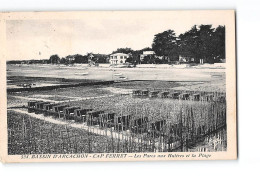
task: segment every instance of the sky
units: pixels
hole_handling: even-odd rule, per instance
[[[109,54],[118,48],[123,48],[128,47],[135,50],[147,47],[151,47],[155,33],[156,34],[172,28],[178,35],[187,31],[194,25],[207,24],[212,24],[214,28],[219,25],[224,25],[224,22],[215,15],[205,17],[201,15],[190,15],[185,13],[149,12],[142,13],[138,12],[131,12],[121,14],[118,12],[108,12],[106,13],[91,13],[79,19],[47,19],[7,20],[6,26],[7,56],[7,60],[47,59],[53,54],[57,54],[61,57],[74,54],[80,54],[84,55],[90,52],[104,54]]]

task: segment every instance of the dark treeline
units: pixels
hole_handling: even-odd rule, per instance
[[[33,59],[31,60],[15,60],[7,61],[7,64],[45,64],[49,62],[49,60],[48,59],[44,59],[38,60]]]
[[[122,53],[129,54],[129,59],[128,57],[127,62],[134,64],[142,63],[147,64],[162,64],[171,63],[179,61],[180,56],[187,58],[192,58],[192,62],[199,63],[202,58],[204,63],[213,63],[220,62],[220,59],[225,59],[225,26],[219,26],[216,28],[212,28],[212,25],[203,25],[197,26],[195,25],[188,31],[177,36],[173,30],[168,30],[161,33],[156,34],[153,39],[152,48],[147,47],[141,50],[133,50],[130,48],[119,48],[111,53],[115,53],[119,52]],[[140,60],[140,56],[144,51],[154,51],[156,54],[145,56],[143,60]]]
[[[211,25],[200,25],[199,27],[195,26],[194,26],[188,31],[184,33],[179,36],[179,40],[177,43],[178,51],[180,55],[189,56],[194,57],[195,61],[195,62],[199,62],[199,59],[204,59],[205,62],[213,63],[218,62],[222,59],[226,59],[225,56],[225,26],[219,26],[213,29]]]
[[[69,55],[65,57],[60,58],[58,55],[54,55],[50,56],[48,63],[55,64],[59,63],[62,64],[67,64],[84,63],[92,63],[90,62],[97,63],[106,63],[107,61],[108,56],[104,54],[98,54],[88,53],[85,55],[76,54],[74,55]]]
[[[214,63],[219,62],[223,59],[225,59],[225,26],[219,26],[213,29],[212,25],[202,25],[198,26],[194,25],[191,29],[177,36],[174,30],[167,30],[163,32],[156,34],[153,39],[152,48],[147,47],[143,49],[139,50],[134,50],[130,48],[119,48],[111,53],[122,53],[129,54],[129,58],[127,58],[126,62],[136,65],[141,63],[146,64],[170,64],[175,62],[180,61],[180,57],[184,58],[190,62],[199,63],[202,59],[204,63]],[[9,64],[30,63],[72,64],[77,63],[109,63],[109,55],[88,53],[85,55],[75,54],[60,58],[57,54],[53,55],[47,60],[40,60],[18,61],[8,61]],[[154,51],[155,54],[146,55],[141,61],[140,56],[145,51]]]

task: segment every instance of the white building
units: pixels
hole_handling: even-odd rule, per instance
[[[156,53],[153,51],[143,51],[143,54],[140,55],[140,60],[142,61],[143,60],[145,56],[154,55]]]
[[[194,62],[196,60],[192,57],[187,55],[188,56],[184,55],[179,55],[179,62],[184,63]]]
[[[126,59],[130,56],[128,54],[120,53],[115,53],[110,55],[110,59],[109,60],[110,64],[122,64],[126,63]]]

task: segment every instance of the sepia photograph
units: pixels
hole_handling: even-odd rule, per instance
[[[13,12],[0,14],[1,24],[1,40],[4,44],[4,62],[1,61],[2,82],[6,92],[1,98],[1,108],[1,124],[1,157],[3,162],[35,162],[78,161],[133,161],[156,160],[196,160],[237,159],[236,132],[236,88],[235,43],[235,18],[233,10],[209,10],[207,11],[106,11],[72,12]]]

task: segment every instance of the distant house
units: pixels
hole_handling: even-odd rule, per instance
[[[146,56],[156,55],[155,54],[155,52],[153,51],[143,51],[143,54],[140,55],[140,60],[143,61]]]
[[[68,56],[67,55],[65,59],[67,63],[73,63],[75,60],[75,56],[71,55]]]
[[[88,62],[95,63],[106,63],[108,62],[107,59],[109,56],[110,55],[102,54],[97,53],[99,54],[89,53],[87,53]]]
[[[194,57],[192,57],[188,55],[179,55],[179,62],[182,63],[187,63],[194,62],[195,61]]]
[[[90,55],[88,57],[91,59],[89,60],[93,60],[94,57],[96,57],[92,54],[88,54]]]
[[[126,59],[129,58],[129,54],[119,53],[115,53],[110,55],[109,60],[110,64],[122,64],[126,63]]]

